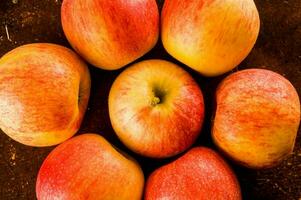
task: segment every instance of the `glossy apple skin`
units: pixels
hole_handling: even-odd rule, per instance
[[[144,175],[138,163],[126,155],[123,155],[101,136],[94,134],[84,134],[73,138],[63,143],[54,149],[48,156],[43,163],[38,174],[36,185],[37,200],[51,200],[55,199],[66,200],[94,200],[98,199],[135,200],[140,200],[143,192],[144,180]]]
[[[126,65],[140,57],[154,47],[158,39],[159,31],[159,11],[155,0],[138,0],[132,1],[116,0],[112,1],[102,0],[64,0],[62,5],[61,14],[61,19],[64,32],[70,43],[77,52],[91,64],[103,69],[110,70],[118,69]]]
[[[162,12],[161,21],[162,41],[164,46],[168,53],[178,60],[205,76],[216,76],[224,73],[236,67],[249,53],[253,47],[258,36],[260,25],[260,20],[256,6],[252,0],[193,0],[165,0]]]
[[[291,153],[293,149],[300,121],[300,103],[298,95],[295,89],[290,82],[280,75],[271,71],[260,69],[248,69],[233,74],[227,77],[219,86],[216,95],[217,107],[212,132],[212,136],[215,143],[224,153],[237,162],[251,168],[265,168],[274,166]]]
[[[146,60],[133,65],[120,74],[115,81],[111,89],[109,96],[109,112],[112,125],[117,135],[126,146],[135,152],[148,157],[159,158],[169,157],[177,154],[185,150],[193,144],[200,132],[204,117],[204,105],[202,93],[199,87],[192,77],[184,70],[173,63],[162,60]],[[156,97],[159,97],[160,101],[156,103]]]
[[[72,51],[62,46],[51,44],[41,43],[21,46],[9,52],[0,59],[0,128],[9,136],[13,139],[23,144],[33,146],[48,146],[58,144],[69,138],[76,133],[79,128],[86,109],[90,93],[90,77],[88,69],[84,62]]]
[[[241,198],[240,186],[233,172],[224,160],[214,151],[204,147],[197,147],[192,149],[176,160],[154,171],[147,180],[145,191],[145,200],[156,200],[158,199],[171,200],[240,200]]]

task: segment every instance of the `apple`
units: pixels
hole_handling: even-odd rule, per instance
[[[192,77],[184,70],[178,66],[170,62],[162,60],[147,60],[135,64],[121,73],[114,82],[109,94],[109,113],[112,125],[117,135],[126,146],[135,152],[142,155],[155,158],[166,158],[177,154],[185,150],[190,147],[199,135],[202,125],[204,117],[204,105],[202,93],[199,87]]]
[[[90,77],[88,69],[86,65],[75,53],[68,49],[58,45],[43,43],[30,44],[19,47],[9,52],[0,59],[0,128],[9,136],[13,139],[23,144],[33,146],[48,146],[58,144],[69,138],[76,133],[79,128],[86,109],[90,93]]]
[[[217,153],[210,149],[203,147],[195,147],[176,160],[154,171],[147,180],[145,191],[145,200],[156,200],[158,199],[173,200],[238,200],[242,199],[239,184],[233,172],[227,164]]]
[[[216,93],[216,99],[217,105],[212,132],[212,136],[215,143],[225,154],[242,165],[252,168],[266,168],[275,166],[293,151],[295,141],[300,121],[300,103],[298,95],[294,87],[287,79],[276,73],[268,70],[260,69],[248,69],[233,74],[229,76],[220,83]]]
[[[112,1],[102,0],[64,0],[61,9],[61,19],[64,32],[70,43],[77,52],[91,64],[103,69],[110,70],[118,69],[137,59],[146,53],[154,47],[158,39],[159,31],[159,13],[157,4],[155,0],[138,0],[132,1],[116,0]]]
[[[43,163],[39,171],[36,184],[36,194],[38,200],[52,200],[56,199],[65,200],[95,200],[99,199],[122,200],[140,200],[143,192],[144,180],[144,175],[138,163],[130,157],[117,150],[101,136],[94,134],[84,134],[73,138],[63,143],[54,149],[48,156]]]
[[[165,0],[162,12],[161,20],[162,40],[164,46],[168,53],[178,60],[205,76],[216,76],[224,73],[236,67],[249,53],[253,47],[258,36],[260,25],[260,21],[258,12],[253,0],[224,0],[220,1],[214,0]]]

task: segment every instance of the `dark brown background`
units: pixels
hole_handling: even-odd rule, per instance
[[[301,95],[301,0],[256,0],[261,19],[261,30],[256,46],[246,60],[235,70],[253,67],[267,68],[277,72],[289,79]],[[60,10],[61,0],[0,0],[0,56],[19,45],[36,42],[50,42],[69,46],[62,31],[60,21]],[[0,131],[0,200],[8,200],[35,199],[35,181],[38,170],[43,160],[53,148],[34,148],[25,146],[13,141]],[[301,199],[301,137],[300,132],[293,154],[279,166],[270,170],[254,171],[239,167],[230,162],[238,177],[242,188],[244,199],[280,200]],[[110,87],[114,79],[122,70],[110,72],[90,67],[92,78],[92,92],[88,110],[79,133],[94,132],[105,136],[108,140],[136,157],[142,166],[146,177],[157,167],[176,158],[160,161],[154,161],[135,155],[120,144],[111,128],[107,107],[107,98]],[[205,78],[193,72],[186,67],[181,65],[191,73],[199,84],[203,91],[207,108],[205,125],[196,145],[208,146],[214,148],[210,138],[210,123],[214,102],[214,92],[217,85],[224,76],[215,78]],[[163,58],[181,64],[174,60],[163,50],[162,45],[158,44],[152,51],[142,58]],[[9,31],[10,41],[6,35],[5,25]],[[160,8],[164,1],[158,1]]]

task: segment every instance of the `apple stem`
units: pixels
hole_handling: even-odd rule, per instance
[[[155,106],[160,103],[160,98],[158,97],[153,97],[151,101],[151,105],[154,106]]]

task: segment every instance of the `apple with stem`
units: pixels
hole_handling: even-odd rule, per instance
[[[9,52],[0,59],[0,128],[9,136],[13,139],[23,144],[33,146],[48,146],[60,143],[74,135],[78,131],[86,109],[90,93],[90,77],[88,69],[86,65],[75,53],[68,49],[58,45],[42,43],[21,46]]]
[[[194,142],[200,133],[204,117],[204,105],[202,93],[198,85],[190,75],[184,70],[178,66],[170,62],[162,60],[147,60],[135,64],[121,73],[114,82],[109,95],[109,113],[112,125],[116,133],[122,142],[129,148],[135,152],[145,156],[156,158],[163,158],[173,156],[189,148]]]

